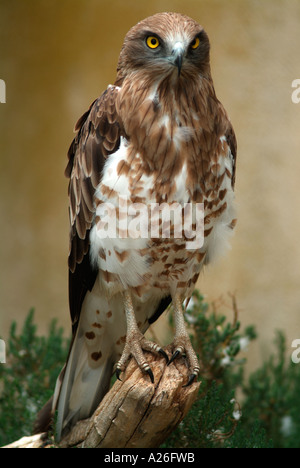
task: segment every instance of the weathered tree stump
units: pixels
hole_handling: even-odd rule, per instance
[[[43,448],[48,442],[48,434],[46,433],[40,433],[42,434],[37,434],[30,436],[25,436],[20,439],[19,440],[0,448]]]
[[[152,384],[149,377],[141,372],[132,358],[126,370],[121,376],[122,381],[117,381],[103,399],[91,418],[78,422],[70,432],[60,443],[59,447],[120,448],[156,448],[161,444],[183,419],[191,407],[197,396],[200,383],[194,383],[188,387],[184,387],[188,380],[188,369],[184,358],[177,359],[168,367],[163,357],[159,357],[149,353],[145,353],[147,359],[151,366],[154,376],[154,384]],[[45,445],[45,435],[41,435],[41,446]],[[171,354],[170,349],[166,347],[166,352]]]

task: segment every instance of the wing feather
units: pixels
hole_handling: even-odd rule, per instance
[[[235,133],[231,124],[230,124],[225,136],[229,145],[233,160],[233,164],[232,181],[232,186],[234,189],[235,181],[236,164],[237,152],[237,144],[236,137]]]
[[[70,311],[73,327],[73,333],[75,333],[83,300],[87,291],[92,289],[98,272],[93,270],[89,258],[89,235],[95,213],[94,198],[95,191],[101,179],[102,170],[106,157],[118,149],[120,142],[121,131],[115,106],[118,87],[110,86],[98,99],[93,102],[89,109],[78,121],[75,126],[77,133],[69,148],[68,155],[69,160],[64,174],[70,179],[69,186],[70,243],[69,260],[69,299]]]

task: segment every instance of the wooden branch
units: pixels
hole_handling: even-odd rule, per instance
[[[14,442],[1,448],[42,448],[47,445],[48,438],[48,434],[46,433],[42,433],[26,437],[27,436],[23,437],[17,441]]]
[[[115,448],[154,448],[159,446],[185,417],[197,396],[200,383],[194,383],[188,387],[182,387],[188,382],[188,371],[184,357],[178,359],[168,367],[163,357],[157,357],[150,353],[144,353],[152,368],[154,376],[154,384],[151,383],[150,378],[139,370],[134,359],[130,361],[125,373],[121,374],[122,382],[117,381],[106,395],[90,419],[79,421],[58,446],[62,447]],[[166,352],[170,355],[170,349],[166,348]],[[45,437],[42,445],[45,444]]]

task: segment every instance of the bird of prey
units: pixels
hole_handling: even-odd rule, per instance
[[[134,357],[142,372],[153,381],[153,373],[144,355],[144,350],[162,354],[170,364],[180,355],[185,355],[189,369],[188,386],[198,377],[200,367],[184,324],[183,301],[191,296],[201,270],[212,258],[226,246],[236,221],[234,207],[234,190],[236,155],[236,138],[226,111],[216,96],[210,70],[210,46],[208,37],[202,26],[189,17],[176,13],[159,13],[140,22],[127,33],[119,58],[115,83],[108,87],[76,124],[76,135],[69,149],[66,173],[69,180],[70,247],[69,258],[69,301],[72,323],[73,337],[67,362],[57,381],[53,404],[57,411],[57,439],[61,438],[77,421],[90,416],[108,390],[113,369],[120,380],[130,357]],[[187,242],[194,237],[187,232],[181,236],[175,235],[175,219],[171,217],[169,236],[154,236],[149,228],[145,236],[130,235],[124,223],[126,212],[123,206],[145,207],[149,215],[151,206],[167,206],[174,203],[184,212],[187,206],[200,204],[203,208],[203,242],[188,249]],[[160,346],[144,338],[145,330],[163,313],[171,302],[174,310],[175,333],[171,358]],[[116,235],[111,235],[104,218],[115,222]],[[166,221],[160,211],[156,226],[163,228]],[[131,222],[135,220],[134,210],[127,213]],[[109,206],[112,212],[108,218]]]

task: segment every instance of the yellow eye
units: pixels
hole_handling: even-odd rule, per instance
[[[197,37],[192,41],[191,46],[192,49],[197,49],[199,47],[200,41],[199,37]]]
[[[157,37],[153,36],[148,36],[146,40],[146,43],[148,47],[152,49],[156,49],[160,44],[160,43]]]

